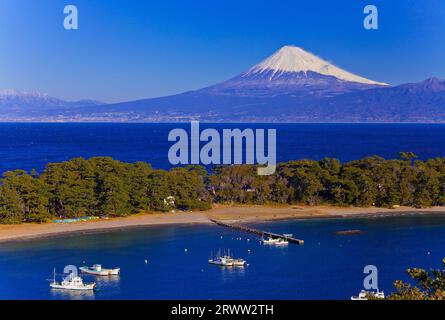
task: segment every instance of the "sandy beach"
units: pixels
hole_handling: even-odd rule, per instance
[[[373,217],[393,215],[418,214],[425,214],[432,213],[445,214],[445,207],[437,207],[421,209],[402,207],[394,209],[378,208],[331,207],[327,206],[310,207],[300,206],[285,206],[281,207],[263,206],[233,206],[217,205],[211,210],[203,212],[187,212],[160,214],[140,214],[122,218],[115,218],[107,220],[99,220],[66,224],[49,223],[39,224],[0,225],[0,242],[23,241],[39,238],[69,236],[67,235],[97,233],[150,226],[176,224],[212,224],[211,219],[243,223],[262,221],[297,219],[365,217]]]

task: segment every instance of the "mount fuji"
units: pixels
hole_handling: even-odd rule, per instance
[[[293,93],[297,92],[302,93],[314,94],[320,96],[332,95],[340,93],[377,87],[388,86],[387,84],[378,82],[361,77],[341,69],[298,47],[290,46],[284,46],[270,57],[238,76],[220,84],[201,90],[215,94],[225,94],[247,96],[276,95]]]
[[[368,79],[342,69],[296,46],[284,46],[262,62],[233,78],[218,84],[197,90],[166,97],[140,100],[106,105],[90,105],[82,107],[52,108],[43,111],[39,118],[48,121],[117,121],[140,122],[180,122],[194,120],[209,122],[445,122],[445,82],[436,78],[427,79],[423,82],[396,86],[391,86],[385,83]]]

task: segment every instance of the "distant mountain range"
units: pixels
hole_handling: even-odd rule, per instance
[[[97,101],[85,100],[74,102],[68,102],[39,94],[4,94],[0,93],[0,120],[7,121],[25,120],[40,121],[108,121],[149,122],[174,122],[196,120],[211,122],[445,122],[445,81],[433,78],[417,83],[394,86],[364,78],[341,69],[300,48],[292,46],[285,46],[268,58],[245,72],[229,80],[213,86],[172,96],[111,104],[103,104]]]
[[[92,100],[83,100],[71,102],[48,96],[49,95],[36,92],[25,92],[9,89],[0,90],[0,119],[11,117],[32,117],[34,116],[38,118],[45,115],[45,113],[53,111],[59,112],[59,111],[71,108],[75,108],[89,106],[95,106],[104,105],[101,102]]]

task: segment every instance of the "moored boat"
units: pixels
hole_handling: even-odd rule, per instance
[[[228,254],[223,255],[219,254],[217,256],[210,259],[207,261],[211,264],[229,267],[235,266],[233,267],[242,267],[246,265],[246,261],[244,259],[238,258],[233,258],[229,250]]]
[[[84,283],[82,278],[79,276],[70,275],[65,278],[60,282],[56,281],[55,273],[55,269],[54,272],[54,276],[52,281],[49,286],[53,289],[69,290],[84,291],[90,291],[95,289],[96,285],[96,283]]]
[[[377,299],[385,299],[385,295],[383,291],[378,291],[377,289],[377,292],[362,290],[359,294],[358,296],[351,296],[351,300],[368,300],[368,296],[372,296]]]
[[[271,238],[273,237],[269,237],[267,238],[263,238],[261,239],[261,243],[265,244],[266,245],[272,245],[278,242],[281,239]]]
[[[233,266],[233,259],[229,259],[225,257],[216,257],[211,259],[210,259],[207,261],[211,264],[222,266]]]
[[[91,267],[84,266],[79,268],[83,273],[85,273],[98,276],[104,276],[119,275],[120,273],[120,268],[115,268],[111,269],[103,268],[101,264],[96,264]]]
[[[277,239],[279,240],[272,244],[275,246],[287,246],[289,245],[289,241],[288,241],[284,239]]]

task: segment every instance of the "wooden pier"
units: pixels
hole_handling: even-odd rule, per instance
[[[212,222],[220,226],[230,228],[236,230],[242,231],[260,236],[267,236],[273,238],[281,239],[286,240],[289,242],[294,243],[301,245],[305,244],[304,243],[304,240],[299,239],[289,236],[274,233],[260,230],[244,226],[233,224],[231,224],[211,219]]]

